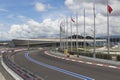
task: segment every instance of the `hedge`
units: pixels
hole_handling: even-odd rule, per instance
[[[117,55],[117,61],[120,61],[120,55]]]
[[[68,51],[68,53],[72,55],[76,54],[77,56],[77,54],[82,56],[93,57],[93,53],[87,51],[86,54],[84,51],[80,50],[78,53],[75,51],[70,52],[72,51]],[[96,58],[104,59],[111,60],[112,60],[112,55],[110,54],[105,54],[98,52],[100,53],[96,53]],[[117,61],[120,61],[120,55],[116,55],[117,57]],[[61,52],[65,52],[63,50],[59,50]]]
[[[97,53],[96,55],[96,59],[97,58],[103,59],[112,60],[112,56],[109,54]]]
[[[112,56],[108,54],[98,53],[96,53],[96,58],[104,59],[111,60],[112,60]],[[69,52],[71,55],[78,54],[82,56],[93,57],[93,53],[87,52],[88,53],[80,52],[79,53],[73,52]],[[120,55],[119,58],[120,60]]]

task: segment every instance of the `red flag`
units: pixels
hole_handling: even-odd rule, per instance
[[[113,10],[111,6],[109,4],[108,6],[108,11],[110,14]]]
[[[76,21],[71,17],[71,21],[74,22]]]

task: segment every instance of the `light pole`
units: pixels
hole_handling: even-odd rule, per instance
[[[30,53],[30,41],[28,37],[28,53]],[[28,30],[28,35],[30,33]]]
[[[30,52],[29,49],[30,48],[29,44],[30,42],[28,38],[28,54]]]
[[[96,17],[95,12],[96,14],[95,9],[95,1],[93,4],[93,8],[94,18],[94,46],[93,57],[96,58],[96,24],[95,23],[96,23],[95,19]]]
[[[85,12],[85,7],[84,9],[84,53],[86,53],[86,30],[85,17],[86,17]]]

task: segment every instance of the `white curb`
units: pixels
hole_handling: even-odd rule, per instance
[[[8,67],[4,62],[2,58],[1,59],[1,63],[5,70],[16,80],[25,80],[17,74]]]

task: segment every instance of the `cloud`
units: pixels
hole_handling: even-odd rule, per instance
[[[38,2],[35,4],[35,7],[36,11],[41,12],[45,11],[46,9],[46,5],[42,3]]]
[[[36,11],[41,12],[49,10],[47,9],[52,9],[53,7],[49,4],[44,4],[40,2],[36,2],[35,5],[35,7]]]
[[[2,23],[0,23],[0,33],[2,31],[5,25]]]
[[[0,28],[4,26],[4,24],[2,23],[0,23]]]
[[[93,8],[93,3],[95,3],[96,7],[96,12],[99,13],[100,13],[105,16],[107,15],[107,1],[105,0],[65,0],[64,4],[65,2],[65,4],[68,8],[69,9],[75,12],[77,9],[78,12],[82,12],[80,11],[85,8],[87,10],[88,14],[92,12]],[[109,4],[113,9],[113,11],[111,15],[109,16],[120,16],[120,7],[119,9],[120,5],[119,7],[120,1],[120,0],[110,0],[109,3]]]
[[[27,18],[25,16],[19,15],[20,16],[16,16],[20,19],[22,19],[20,20]]]
[[[75,10],[80,8],[79,3],[74,2],[74,0],[65,0],[65,4],[69,9],[74,10]]]
[[[28,25],[36,27],[40,26],[40,23],[32,19],[31,18],[28,22],[27,20]]]
[[[11,14],[6,17],[9,19],[13,19],[15,16],[12,14]]]
[[[6,9],[0,8],[0,12],[8,12],[8,10]]]
[[[93,28],[93,5],[94,1],[95,1],[96,8],[95,13],[96,11],[96,28],[97,32],[96,30],[97,33],[95,34],[100,35],[107,35],[107,1],[105,0],[66,0],[65,1],[64,3],[68,9],[73,11],[73,13],[77,11],[76,10],[78,11],[79,15],[79,20],[80,24],[79,22],[80,28],[78,28],[82,31],[80,32],[83,32],[83,28],[81,28],[81,27],[85,26],[83,24],[83,10],[85,7],[86,11],[86,28],[87,28],[86,30],[89,34],[90,30],[90,25],[92,30]],[[118,22],[120,18],[120,7],[119,9],[120,0],[110,0],[109,3],[109,4],[113,9],[112,13],[110,15],[109,13],[110,19],[110,34],[112,35],[120,33],[120,29],[119,27],[120,23]]]
[[[32,19],[30,19],[26,22],[28,23],[20,24],[14,24],[10,26],[10,31],[9,29],[8,33],[4,33],[2,36],[4,37],[13,39],[14,38],[39,38],[44,37],[48,38],[55,37],[59,37],[59,29],[60,21],[63,21],[58,19],[54,20],[50,18],[47,18],[45,19],[41,22],[36,21]],[[103,14],[97,14],[96,17],[97,15],[96,20],[96,33],[97,37],[99,35],[107,35],[107,17],[102,15]],[[119,26],[120,24],[118,19],[120,19],[120,18],[119,16],[117,20],[117,18],[113,16],[114,17],[110,17],[110,34],[120,34],[120,30]],[[92,26],[94,26],[93,19],[95,18],[88,16],[86,16],[86,31],[88,35],[93,36],[93,31],[94,27]],[[79,34],[82,34],[84,30],[84,18],[83,16],[79,16]],[[76,25],[77,24],[73,23],[73,32],[75,35],[76,31]],[[68,21],[69,19],[68,29],[70,35],[70,24],[71,22],[69,17]],[[6,34],[7,36],[7,37],[5,36]]]
[[[12,25],[11,26],[11,27],[9,31],[8,32],[12,38],[19,38],[17,37],[22,38],[20,37],[26,38],[30,36],[28,32],[30,31],[29,26],[25,24],[20,25],[16,24]]]
[[[71,23],[69,15],[70,17],[71,13],[72,15],[75,19],[75,17],[74,13],[77,9],[79,13],[78,19],[79,29],[79,34],[82,34],[84,30],[84,15],[83,10],[85,7],[86,11],[86,30],[87,34],[92,36],[93,34],[94,25],[93,8],[93,1],[95,0],[65,0],[65,2],[64,3],[69,10],[66,10],[66,8],[59,9],[59,13],[57,9],[56,11],[48,14],[46,10],[51,8],[53,7],[49,4],[45,4],[38,2],[35,5],[36,11],[43,12],[41,11],[46,11],[45,16],[43,19],[44,20],[40,22],[33,19],[26,19],[25,23],[17,24],[10,25],[10,30],[5,34],[4,32],[3,37],[8,34],[9,37],[12,38],[32,38],[49,37],[59,37],[59,27],[60,21],[67,17],[65,16],[69,17],[69,19],[68,29],[70,35],[70,23]],[[96,36],[101,35],[107,35],[107,19],[106,12],[107,14],[106,1],[104,0],[96,0],[96,32]],[[120,17],[120,10],[119,8],[120,0],[111,0],[109,3],[113,9],[113,11],[110,15],[110,35],[116,34],[120,34],[120,25],[119,21]],[[73,23],[73,33],[76,33],[76,25],[77,24]],[[16,18],[23,19],[27,17],[21,15]],[[68,12],[65,12],[66,11]]]
[[[10,26],[10,30],[8,31],[9,35],[9,38],[33,38],[48,37],[54,37],[59,34],[59,28],[58,24],[59,26],[58,20],[53,20],[49,18],[44,20],[42,21],[44,22],[38,22],[32,19],[28,20],[26,24],[14,24]]]

